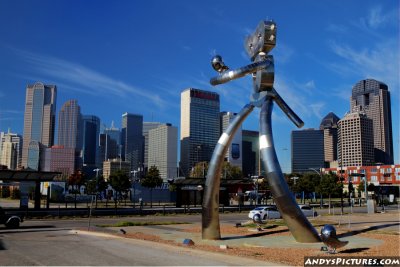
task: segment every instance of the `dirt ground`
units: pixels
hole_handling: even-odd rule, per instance
[[[233,255],[243,257],[253,258],[259,260],[280,263],[284,265],[299,266],[303,266],[304,256],[330,256],[325,252],[307,248],[281,248],[259,247],[237,247],[231,246],[227,249],[221,249],[215,246],[199,244],[194,244],[191,248]],[[377,246],[368,248],[346,249],[347,248],[338,249],[337,254],[331,256],[400,256],[400,237],[399,233],[386,233],[377,231],[372,233],[357,233],[361,237],[365,237],[383,241],[383,244]],[[126,234],[127,237],[169,244],[179,246],[184,246],[173,241],[165,240],[157,236],[137,232]],[[221,226],[221,235],[226,234],[249,235],[254,233],[250,232],[247,227]],[[278,235],[290,235],[290,232],[284,231],[288,228],[284,226],[278,226],[277,231],[269,236]],[[197,226],[185,230],[189,232],[201,232],[201,226]],[[338,231],[338,234],[346,233],[342,231]]]

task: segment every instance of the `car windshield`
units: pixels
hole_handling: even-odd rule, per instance
[[[264,209],[263,207],[258,207],[254,209],[254,210],[258,211]]]

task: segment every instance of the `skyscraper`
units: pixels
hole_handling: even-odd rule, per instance
[[[143,128],[144,146],[144,166],[145,170],[148,169],[148,162],[149,144],[149,131],[156,128],[161,125],[163,124],[159,122],[143,122]]]
[[[374,146],[373,123],[371,119],[367,117],[364,113],[355,112],[346,115],[345,117],[338,122],[338,161],[339,167],[354,166],[366,166],[371,165],[374,161]]]
[[[149,141],[148,164],[149,168],[152,166],[156,166],[160,173],[161,178],[165,181],[172,179],[177,177],[177,152],[178,132],[177,127],[175,127],[170,124],[162,125],[158,127],[149,131]]]
[[[257,175],[262,175],[262,171],[259,167],[259,162],[260,164],[259,157],[259,132],[257,131],[246,130],[242,130],[242,150],[243,154],[242,158],[242,169],[243,175],[247,177]]]
[[[375,163],[393,164],[394,159],[393,148],[392,125],[391,108],[390,93],[386,84],[372,79],[367,79],[360,81],[353,86],[351,100],[351,112],[364,112],[368,118],[372,119],[373,123],[374,147],[374,153]]]
[[[143,167],[143,144],[144,142],[142,132],[143,134],[143,116],[141,115],[126,113],[122,115],[121,143],[122,149],[122,160],[130,162],[131,167],[131,171],[136,170]]]
[[[64,146],[65,148],[69,148],[80,149],[81,145],[80,134],[82,119],[80,108],[76,100],[69,100],[64,103],[59,112],[58,137],[58,145]]]
[[[216,93],[192,88],[188,88],[181,93],[181,120],[180,135],[181,147],[180,166],[184,176],[188,176],[192,167],[194,167],[197,162],[206,161],[210,161],[214,149],[219,138],[220,126],[220,121],[219,117],[220,107],[219,95]]]
[[[82,149],[82,116],[80,108],[76,100],[69,100],[64,103],[59,112],[58,135],[58,145],[63,147],[65,149],[72,149],[75,151],[74,160],[74,165],[76,169],[81,169],[82,163],[82,159],[80,153]],[[60,151],[61,150],[51,149],[46,152],[47,154]]]
[[[81,151],[82,158],[82,163],[86,170],[87,168],[87,173],[92,173],[91,169],[95,168],[100,167],[99,150],[99,144],[100,124],[100,120],[97,116],[91,115],[82,115],[82,153]]]
[[[232,142],[226,153],[226,161],[230,163],[232,166],[236,166],[242,169],[242,128],[240,125],[240,127],[235,134],[232,140]],[[235,117],[238,113],[226,112],[221,112],[220,115],[221,122],[220,123],[221,128],[220,133],[220,135],[227,129],[230,123]]]
[[[110,128],[105,128],[102,134],[100,134],[100,145],[101,161],[106,161],[109,159],[114,159],[119,158],[121,141],[121,131],[117,128],[114,125],[114,121],[112,121],[111,126]]]
[[[340,119],[333,112],[329,112],[322,120],[320,126],[320,130],[324,131],[323,132],[324,138],[324,161],[328,163],[333,162],[337,160],[337,147],[338,139],[337,134],[338,126],[337,124]]]
[[[323,130],[307,129],[304,130],[295,130],[291,132],[291,148],[292,158],[291,156],[292,172],[295,173],[299,173],[310,172],[310,168],[319,169],[324,167],[324,145]]]
[[[28,85],[26,89],[26,96],[24,120],[24,128],[22,158],[22,165],[26,167],[30,166],[32,167],[39,168],[40,146],[49,147],[54,144],[55,112],[56,112],[56,97],[57,89],[55,85],[44,85],[42,82],[38,82],[32,85]],[[29,148],[31,148],[31,153],[28,153]],[[29,160],[31,164],[27,164]],[[29,156],[33,156],[30,159]]]
[[[9,129],[8,133],[0,132],[0,165],[4,165],[13,170],[17,169],[21,167],[22,145],[22,136],[15,133],[11,133]]]

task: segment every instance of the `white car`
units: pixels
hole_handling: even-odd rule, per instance
[[[314,217],[318,216],[318,213],[317,212],[313,210],[313,208],[308,205],[299,205],[299,207],[306,217]]]
[[[261,206],[254,209],[249,212],[248,217],[251,219],[253,219],[255,214],[260,214],[262,220],[271,219],[277,219],[281,218],[281,214],[280,213],[275,206]]]

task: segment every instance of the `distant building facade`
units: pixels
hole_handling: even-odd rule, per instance
[[[177,159],[177,151],[178,133],[178,129],[170,124],[161,125],[156,128],[149,131],[149,138],[148,167],[156,166],[160,173],[161,177],[166,183],[168,179],[173,179],[177,177],[177,168],[178,164]]]
[[[0,165],[8,166],[6,168],[13,170],[21,168],[22,147],[23,143],[22,140],[22,136],[15,133],[11,133],[10,130],[6,133],[2,132],[0,134]]]
[[[372,183],[375,185],[395,185],[400,186],[400,164],[395,164],[393,165],[365,166],[351,166],[332,168],[322,168],[321,171],[323,174],[327,174],[331,172],[338,175],[343,177],[343,183],[347,184],[349,180],[355,184],[359,184],[363,179],[359,176],[353,176],[353,174],[362,174],[366,178],[368,183]]]
[[[324,167],[324,136],[322,130],[308,129],[303,130],[295,130],[291,132],[291,157],[292,173],[300,173],[309,172],[310,168],[317,169]]]
[[[51,147],[54,143],[54,137],[56,109],[56,103],[57,87],[54,85],[46,85],[40,82],[38,82],[32,85],[28,85],[26,89],[25,109],[24,118],[24,129],[23,140],[24,138],[22,153],[22,166],[33,168],[39,171],[40,147]]]
[[[233,137],[232,142],[228,148],[225,158],[225,160],[231,164],[232,166],[236,166],[242,169],[242,128],[241,125]],[[220,132],[220,136],[227,129],[229,125],[238,113],[226,112],[221,112],[220,115],[220,125],[221,129]]]
[[[392,123],[390,93],[386,84],[373,79],[365,79],[367,80],[362,80],[355,84],[352,89],[351,104],[351,112],[364,112],[368,118],[372,119],[373,123],[374,154],[374,159],[375,163],[388,164],[393,164],[394,160],[393,148]]]
[[[322,120],[320,126],[320,130],[324,131],[323,132],[324,146],[324,161],[327,163],[331,163],[335,161],[337,161],[337,157],[338,135],[338,121],[340,120],[338,116],[336,116],[333,112],[329,112]]]
[[[109,179],[110,175],[115,174],[115,172],[120,171],[124,172],[124,173],[130,177],[132,177],[131,174],[132,176],[130,169],[130,162],[122,161],[119,159],[112,159],[103,162],[103,176],[107,182]]]
[[[144,147],[144,163],[143,165],[145,170],[147,170],[149,166],[148,167],[148,163],[149,143],[149,131],[158,127],[163,124],[159,122],[143,122],[143,129]]]
[[[366,166],[374,164],[374,143],[373,124],[372,120],[363,113],[356,112],[348,114],[338,122],[338,163],[339,167],[352,166]]]
[[[130,167],[132,171],[142,167],[143,165],[143,148],[144,144],[143,135],[143,116],[136,114],[124,113],[122,116],[121,141],[122,149],[122,160],[125,161],[130,162],[131,167]]]
[[[92,169],[97,168],[101,165],[100,161],[99,144],[100,124],[100,120],[97,116],[91,115],[82,115],[82,153],[81,151],[82,158],[82,169],[87,173],[93,173]]]
[[[262,175],[262,171],[259,165],[260,161],[259,160],[259,132],[257,131],[246,130],[242,130],[242,169],[243,175],[247,177],[257,175]]]
[[[209,162],[211,158],[214,149],[219,139],[220,125],[219,112],[220,114],[220,101],[218,93],[191,88],[189,88],[181,92],[181,113],[180,140],[181,144],[180,149],[180,168],[183,173],[180,175],[189,176],[190,170],[194,167],[197,162],[205,161]]]
[[[113,159],[118,158],[120,157],[121,149],[121,131],[117,128],[114,126],[114,122],[113,121],[110,128],[105,128],[102,134],[100,134],[100,157],[101,161],[106,161],[109,159]]]
[[[75,168],[75,158],[76,152],[75,148],[71,148],[65,147],[61,145],[57,145],[50,148],[45,148],[41,161],[42,171],[48,171],[61,172],[63,177],[66,179],[74,172]]]
[[[75,165],[77,169],[82,165],[82,161],[80,153],[82,149],[82,116],[80,107],[77,100],[69,100],[64,103],[59,112],[58,125],[58,145],[67,148],[73,148],[75,151]]]

